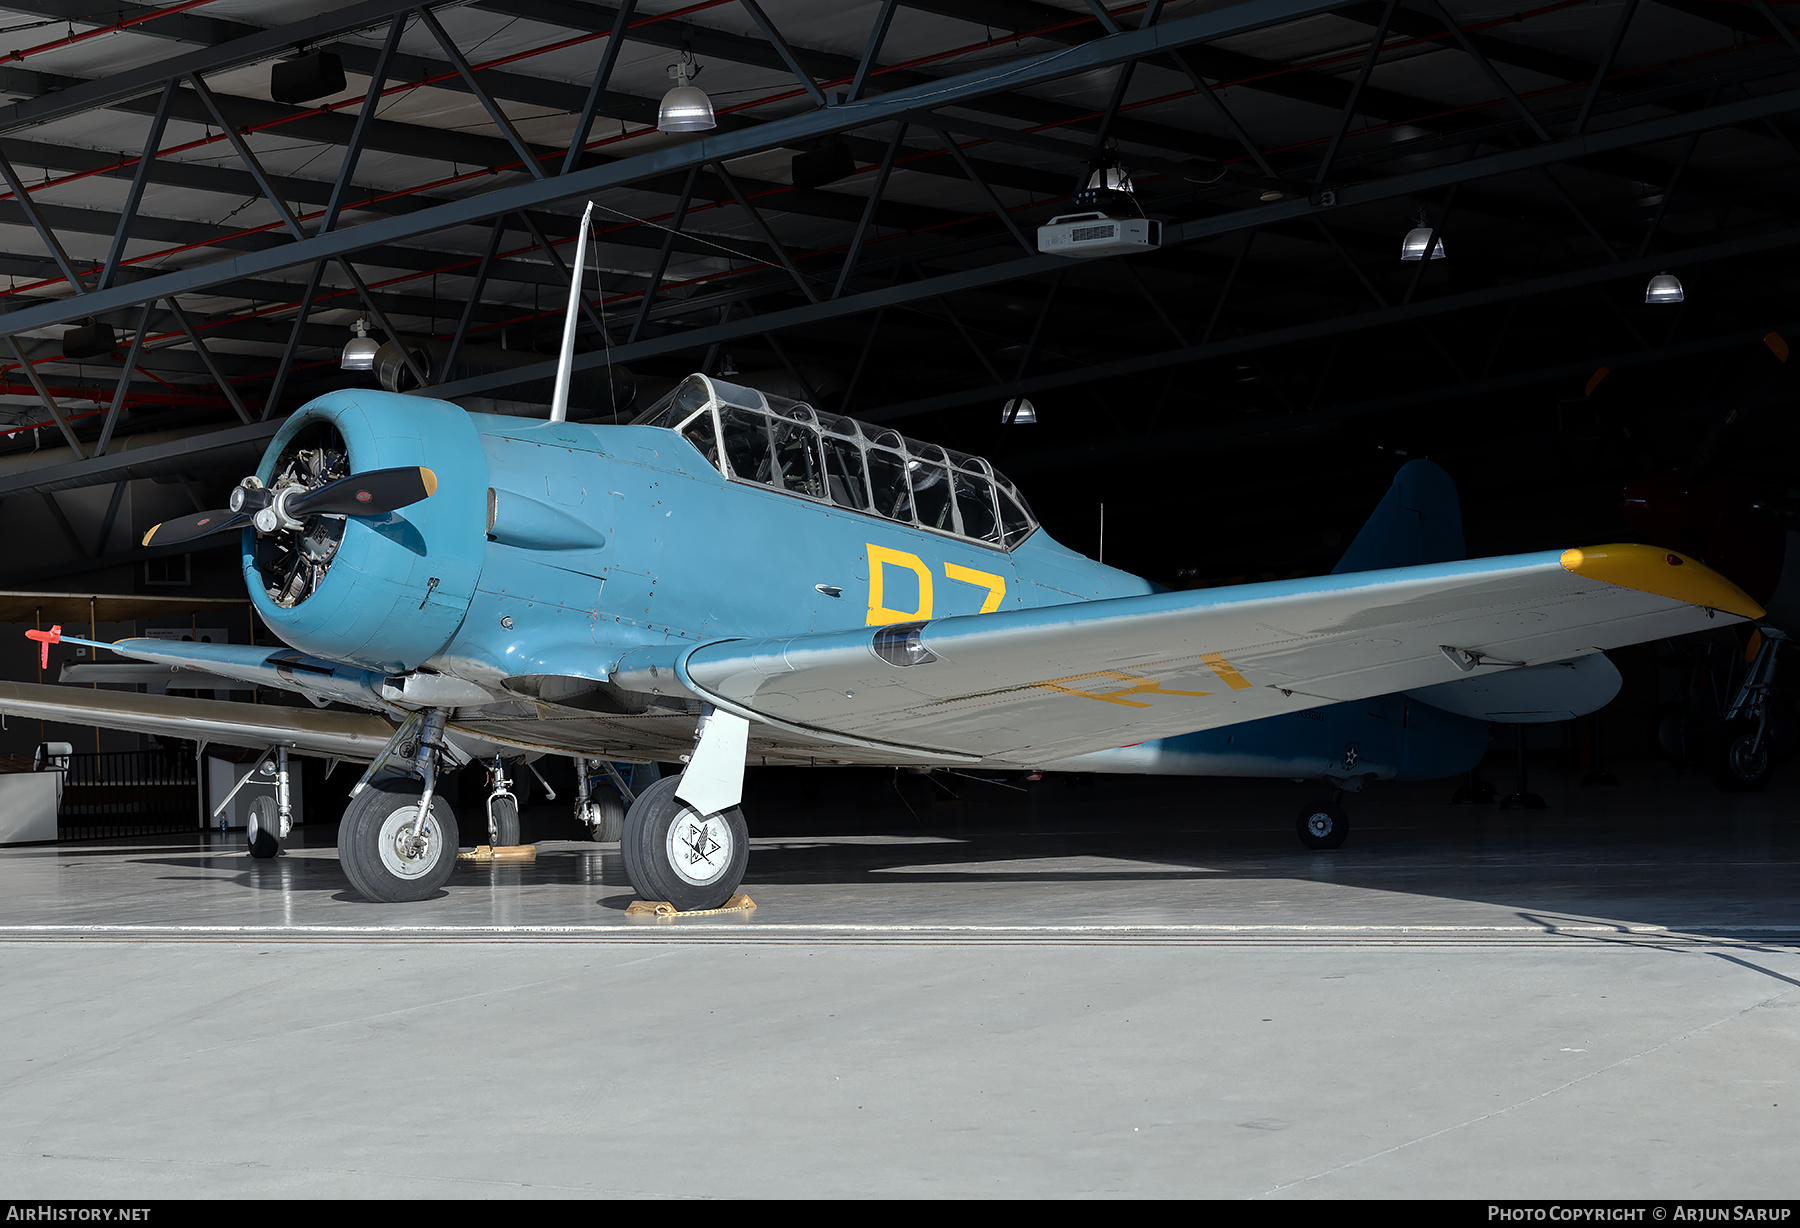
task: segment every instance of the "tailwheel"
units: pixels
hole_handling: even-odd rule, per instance
[[[448,879],[456,863],[458,829],[450,806],[434,795],[426,822],[418,823],[421,788],[418,782],[400,778],[371,780],[345,810],[338,834],[339,859],[354,889],[374,902],[418,901],[433,896]]]
[[[1321,799],[1301,809],[1297,817],[1296,828],[1300,839],[1307,848],[1317,850],[1335,849],[1343,844],[1349,833],[1348,817],[1343,808],[1333,799]]]
[[[256,859],[270,859],[278,855],[280,847],[279,839],[280,825],[277,803],[273,797],[264,795],[255,797],[248,807],[246,826],[246,836],[249,855]]]
[[[625,816],[621,849],[629,882],[643,899],[668,902],[681,912],[720,908],[736,892],[746,869],[748,853],[747,825],[739,807],[704,816],[674,796],[681,780],[680,776],[662,778],[641,792]]]

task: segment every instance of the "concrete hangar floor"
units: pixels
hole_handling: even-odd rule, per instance
[[[1354,836],[1335,853],[1304,852],[1292,835],[1298,785],[1115,779],[1021,795],[963,783],[964,800],[911,812],[873,786],[847,807],[797,773],[772,774],[753,791],[752,915],[637,923],[615,847],[546,838],[536,864],[461,866],[443,897],[415,905],[368,906],[348,891],[326,827],[309,827],[278,860],[253,863],[237,844],[165,837],[0,850],[0,1186],[12,1197],[1021,1196],[1794,1198],[1800,1126],[1800,772],[1786,771],[1761,795],[1721,795],[1702,778],[1644,764],[1606,791],[1536,779],[1552,808],[1538,813],[1447,806],[1447,785],[1381,788],[1356,800]],[[561,803],[527,812],[527,835],[560,822]]]

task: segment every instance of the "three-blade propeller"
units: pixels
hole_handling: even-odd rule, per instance
[[[423,500],[435,493],[438,478],[430,468],[411,466],[371,471],[342,478],[305,493],[291,487],[275,492],[244,486],[234,491],[233,509],[204,511],[157,524],[142,539],[143,546],[175,544],[241,528],[256,519],[258,513],[272,506],[281,521],[291,524],[317,514],[360,516],[385,514]]]

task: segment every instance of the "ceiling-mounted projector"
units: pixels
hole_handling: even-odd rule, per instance
[[[1101,257],[1153,249],[1160,245],[1162,229],[1160,221],[1144,218],[1114,218],[1099,212],[1059,216],[1037,230],[1037,243],[1041,253],[1074,258]]]

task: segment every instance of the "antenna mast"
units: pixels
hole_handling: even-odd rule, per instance
[[[575,341],[589,227],[593,204],[590,199],[582,216],[579,228],[577,246],[572,268],[567,308],[553,393],[549,420],[555,422],[566,421]]]

